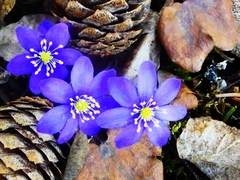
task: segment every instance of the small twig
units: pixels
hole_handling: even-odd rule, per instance
[[[223,58],[227,60],[232,63],[235,59],[228,56],[223,53],[222,51],[215,47],[214,50]]]
[[[240,93],[223,93],[221,94],[216,94],[215,97],[218,98],[231,97],[240,97]]]
[[[236,81],[231,84],[229,84],[226,88],[221,91],[221,92],[225,92],[226,91],[235,85],[239,83],[240,83],[240,79]]]

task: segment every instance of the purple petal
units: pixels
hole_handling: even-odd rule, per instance
[[[158,106],[160,106],[168,104],[175,99],[177,95],[179,92],[181,85],[181,80],[180,80],[176,78],[170,78],[166,80],[160,85],[160,86],[156,92],[154,96],[154,100],[156,101]]]
[[[146,61],[142,63],[138,72],[138,82],[137,84],[139,97],[141,101],[147,101],[152,97],[157,86],[157,78],[156,69],[154,65],[151,61]]]
[[[83,133],[87,135],[92,136],[97,134],[101,128],[96,124],[95,120],[84,121],[84,124],[81,120],[80,118],[79,121],[79,128]]]
[[[125,107],[132,107],[134,103],[137,104],[139,103],[139,100],[136,88],[133,83],[129,80],[123,77],[112,77],[114,78],[109,78],[108,82],[108,86],[110,93],[117,102],[121,105]]]
[[[77,50],[69,48],[65,48],[57,50],[58,54],[59,55],[55,55],[54,58],[61,60],[64,62],[64,65],[74,65],[74,64],[79,57],[82,56],[81,52],[80,52]]]
[[[68,74],[68,70],[65,66],[57,64],[55,70],[54,68],[54,72],[49,74],[51,75],[47,78],[55,77],[53,78],[65,79],[66,79],[66,78]],[[44,70],[45,72],[47,71],[45,70]]]
[[[110,96],[102,96],[94,99],[99,103],[100,107],[99,110],[101,113],[109,109],[116,108],[116,107],[120,107],[120,105]]]
[[[42,80],[40,83],[40,88],[43,95],[44,96],[51,101],[62,104],[68,103],[70,102],[69,99],[73,97],[74,97],[75,94],[74,93],[71,86],[66,82],[60,79],[54,78],[50,78],[48,79]]]
[[[58,23],[51,27],[45,35],[45,37],[47,41],[48,42],[52,42],[51,50],[56,48],[60,45],[62,45],[64,47],[67,45],[70,39],[69,31],[68,30],[68,26],[66,24],[62,23]]]
[[[151,131],[149,131],[149,128],[145,128],[150,141],[155,145],[158,146],[162,146],[166,144],[167,143],[171,133],[170,132],[169,128],[168,127],[164,122],[160,121],[159,122],[159,127],[155,127],[153,123],[151,122],[148,123],[149,127],[153,130]]]
[[[143,129],[142,127],[140,132],[137,132],[137,125],[133,124],[135,123],[131,123],[125,127],[121,133],[117,136],[115,140],[116,146],[118,148],[122,148],[124,147],[133,145],[135,143],[140,140],[141,136],[142,138],[144,127]]]
[[[65,123],[70,116],[71,116],[70,111],[70,106],[66,105],[62,105],[53,108],[46,113],[39,121],[37,124],[36,128],[38,132],[43,133],[50,134],[54,134],[60,131],[64,127]]]
[[[33,30],[25,27],[23,26],[19,26],[16,30],[17,38],[18,40],[21,45],[25,50],[30,51],[30,48],[32,48],[37,51],[40,51],[41,49],[40,43],[41,39],[41,38],[36,31]]]
[[[53,23],[47,20],[43,20],[39,26],[37,28],[39,32],[43,35],[45,35],[50,28],[54,25]]]
[[[72,118],[71,116],[66,122],[64,127],[63,128],[57,141],[60,144],[62,144],[66,142],[71,139],[71,137],[75,134],[78,129],[78,122],[77,120]]]
[[[116,77],[116,71],[113,69],[109,70],[103,71],[98,74],[94,77],[89,89],[88,93],[92,96],[95,97],[97,97],[109,94],[108,85],[108,78],[112,77]]]
[[[155,117],[161,120],[166,121],[177,121],[185,117],[187,113],[187,111],[186,107],[178,105],[165,105],[167,106],[162,106],[158,108],[155,112]]]
[[[68,73],[68,71],[66,67],[62,65],[57,65],[56,64],[57,68],[53,70],[55,71],[52,73],[50,73],[50,76],[46,76],[46,67],[47,66],[43,65],[42,70],[36,75],[34,74],[36,70],[38,67],[35,68],[30,78],[29,85],[30,90],[35,94],[40,94],[41,92],[39,85],[40,81],[44,79],[47,79],[52,77],[61,79],[65,79],[67,77]]]
[[[16,56],[12,59],[10,61],[7,66],[7,71],[17,76],[28,74],[32,73],[33,72],[35,68],[34,67],[30,62],[30,60],[26,58],[26,55],[30,55],[28,54],[21,54],[17,56]],[[19,68],[20,67],[22,68]]]
[[[100,114],[96,120],[96,122],[101,128],[110,129],[116,129],[125,126],[131,122],[133,121],[133,117],[131,115],[132,109],[128,108],[115,108],[106,111]]]
[[[75,63],[72,69],[71,76],[71,80],[74,91],[79,93],[80,94],[87,92],[87,91],[89,88],[93,79],[93,75],[94,69],[93,71],[93,66],[89,58],[85,56],[81,56]]]
[[[41,92],[39,84],[41,80],[46,79],[47,77],[45,72],[44,71],[40,71],[39,74],[35,75],[33,72],[32,74],[29,81],[29,88],[36,96],[36,94],[40,94]]]

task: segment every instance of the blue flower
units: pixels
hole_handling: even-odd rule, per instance
[[[63,80],[55,78],[51,78],[40,81],[40,88],[44,96],[50,100],[61,105],[53,108],[46,113],[39,121],[37,125],[37,131],[42,133],[53,134],[60,132],[60,135],[58,139],[59,144],[63,143],[69,140],[75,133],[79,129],[84,133],[91,136],[97,134],[100,129],[100,127],[96,124],[95,120],[100,113],[108,109],[113,107],[120,106],[113,99],[109,94],[107,86],[107,81],[109,77],[116,77],[116,71],[112,69],[103,71],[98,74],[93,78],[93,67],[91,61],[85,56],[81,56],[75,63],[71,72],[71,84],[69,84]]]
[[[23,26],[19,26],[16,31],[17,38],[20,44],[28,52],[16,56],[11,60],[7,66],[7,71],[17,76],[27,74],[31,74],[29,85],[30,90],[35,94],[39,94],[40,92],[39,84],[40,80],[52,77],[63,79],[67,78],[68,72],[66,66],[73,65],[77,58],[82,55],[79,51],[69,48],[63,48],[69,43],[70,37],[68,30],[68,26],[62,22],[52,26],[50,22],[44,21],[38,28],[40,32],[38,32]]]
[[[97,118],[96,122],[100,127],[108,129],[116,129],[122,127],[124,127],[123,131],[116,137],[115,142],[117,147],[120,148],[132,145],[140,139],[145,131],[147,134],[150,141],[157,146],[162,146],[166,144],[170,136],[170,131],[167,125],[168,121],[176,121],[184,118],[187,112],[186,108],[184,106],[170,105],[169,104],[177,95],[180,89],[181,84],[181,80],[175,78],[171,78],[165,81],[157,89],[157,77],[156,70],[153,63],[150,61],[145,61],[140,67],[137,80],[137,87],[129,80],[123,77],[114,77],[109,79],[108,82],[109,91],[112,96],[122,107],[115,108],[105,111]]]
[[[43,20],[37,28],[41,35],[45,35],[52,26],[53,26],[55,25],[51,22],[47,20]]]

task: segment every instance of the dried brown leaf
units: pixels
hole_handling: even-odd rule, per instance
[[[81,180],[86,178],[91,179],[101,179],[110,180],[114,179],[131,180],[149,180],[147,179],[155,180],[159,180],[163,179],[163,170],[162,163],[155,157],[161,155],[161,148],[156,147],[150,143],[146,135],[137,143],[135,145],[125,148],[121,149],[117,149],[115,146],[114,140],[119,131],[114,130],[110,130],[108,134],[109,139],[104,143],[99,146],[94,144],[90,144],[86,146],[87,141],[82,141],[84,149],[79,151],[79,155],[83,155],[81,157],[77,156],[81,159],[82,164],[81,164],[72,168],[79,168],[79,173],[77,176],[76,180]],[[75,179],[75,177],[66,177],[65,175],[64,179]]]
[[[232,12],[232,0],[187,0],[181,4],[179,3],[173,3],[171,6],[164,8],[159,23],[158,32],[162,43],[172,60],[191,72],[196,72],[200,70],[205,59],[214,46],[222,50],[228,51],[233,49],[239,41],[239,37],[238,26]]]
[[[232,2],[233,14],[239,26],[240,26],[240,0],[232,0]],[[238,43],[231,52],[237,56],[240,57],[240,42],[238,42]]]
[[[177,147],[180,158],[186,159],[190,161],[200,168],[211,180],[229,179],[233,180],[239,180],[240,174],[240,131],[234,127],[227,126],[226,124],[220,121],[213,120],[209,117],[194,118],[189,119],[186,126],[184,130],[177,141]]]
[[[180,105],[184,106],[189,110],[197,107],[198,105],[198,100],[197,98],[191,90],[187,87],[185,83],[182,83],[181,88],[176,98],[172,103],[172,104],[176,105]]]

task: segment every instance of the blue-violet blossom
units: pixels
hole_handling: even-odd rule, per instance
[[[145,61],[139,68],[137,80],[137,88],[129,79],[122,77],[117,77],[109,78],[108,83],[109,91],[112,96],[122,107],[115,108],[105,111],[97,118],[96,122],[100,127],[108,129],[116,129],[121,127],[125,127],[120,134],[116,137],[115,142],[117,147],[120,148],[132,145],[140,139],[145,131],[147,134],[150,141],[157,146],[162,146],[166,144],[170,136],[170,131],[167,125],[168,121],[176,121],[184,118],[187,112],[186,108],[184,106],[176,105],[168,105],[177,95],[180,89],[181,84],[181,80],[174,78],[168,79],[161,84],[159,88],[157,88],[157,73],[154,64],[150,61]]]
[[[39,84],[40,80],[52,77],[63,79],[67,78],[68,72],[66,66],[73,65],[77,58],[82,55],[79,51],[69,48],[63,48],[69,43],[70,37],[68,30],[68,26],[62,22],[52,26],[50,22],[44,21],[38,28],[39,32],[29,28],[23,26],[19,26],[16,30],[17,39],[22,47],[29,52],[18,55],[11,59],[7,67],[7,71],[17,76],[27,74],[31,74],[29,85],[30,90],[35,94],[39,94],[40,92]]]
[[[79,129],[84,133],[91,136],[95,135],[99,132],[100,128],[96,123],[95,120],[99,114],[109,108],[115,107],[120,105],[109,95],[109,92],[107,86],[107,80],[111,77],[116,77],[116,71],[112,69],[103,71],[99,73],[93,78],[93,66],[90,60],[85,56],[81,56],[75,63],[72,69],[71,74],[71,84],[69,84],[63,80],[55,78],[50,78],[40,81],[40,88],[43,95],[51,101],[60,104],[60,105],[53,108],[46,113],[39,121],[37,125],[37,131],[42,133],[53,134],[60,132],[60,135],[58,139],[59,144],[63,143],[69,140],[75,133]]]

